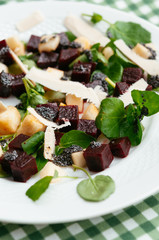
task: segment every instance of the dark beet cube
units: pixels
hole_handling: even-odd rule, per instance
[[[35,109],[37,113],[46,119],[50,121],[55,121],[57,118],[59,110],[57,103],[46,103],[48,104],[43,104],[37,105],[37,107]]]
[[[123,72],[122,81],[128,83],[128,84],[132,84],[136,82],[137,81],[142,78],[143,75],[142,70],[143,69],[138,68],[134,68],[128,67],[130,68],[125,68]]]
[[[66,34],[64,33],[66,32],[63,32],[58,34],[60,37],[60,42],[57,50],[61,50],[63,48],[68,48],[70,43],[70,42]]]
[[[85,65],[81,63],[78,63],[74,64],[72,73],[72,77],[71,80],[74,81],[83,82],[88,83],[90,79],[91,73],[91,65],[89,64],[86,65],[85,63]]]
[[[85,132],[85,133],[90,135],[94,137],[97,137],[97,134],[98,130],[95,124],[95,121],[93,120],[79,119],[77,125],[77,130],[79,130]]]
[[[131,145],[131,143],[128,137],[124,137],[122,138],[116,139],[111,141],[110,143],[110,147],[112,152],[114,156],[122,158],[126,157],[128,155]]]
[[[152,91],[153,88],[152,85],[148,85],[146,89],[146,91]]]
[[[129,87],[130,85],[125,82],[117,82],[114,90],[114,96],[117,97],[122,94],[126,92],[126,91]]]
[[[59,132],[55,132],[56,143],[55,144],[56,146],[59,145],[61,138],[64,134],[65,133]]]
[[[15,161],[12,161],[11,165],[10,165],[13,178],[16,181],[22,182],[26,182],[30,177],[38,172],[38,171],[35,158],[31,155],[27,155],[27,153],[20,151],[18,154],[18,156]]]
[[[12,62],[13,64],[13,59],[10,53],[9,48],[5,40],[1,40],[3,41],[0,41],[0,62],[5,63],[3,64],[10,65]]]
[[[104,80],[105,81],[99,80],[95,80],[92,82],[90,82],[84,85],[89,88],[89,87],[94,89],[96,86],[100,86],[100,89],[105,92],[108,92],[108,85],[106,81]]]
[[[111,163],[113,159],[114,158],[110,149],[110,148],[109,144],[101,144],[97,142],[93,143],[84,151],[84,157],[89,170],[91,171],[98,172],[104,170],[106,168],[108,168]]]
[[[21,144],[29,138],[29,136],[22,134],[21,134],[17,136],[9,143],[9,148],[16,149],[21,149],[22,151],[22,145]]]
[[[0,158],[0,162],[3,170],[10,174],[11,174],[11,166],[12,162],[14,162],[17,158],[20,151],[21,150],[17,150],[11,149],[9,150],[3,154],[4,155]]]
[[[77,127],[77,122],[79,118],[78,107],[77,105],[71,105],[67,106],[60,106],[59,108],[59,112],[58,121],[60,124],[64,123],[65,118],[66,119],[70,121],[71,125],[72,126],[68,128],[71,129],[76,129]]]
[[[79,56],[79,51],[77,49],[69,48],[67,49],[62,49],[60,53],[59,60],[59,67],[62,69],[68,69],[68,65]]]
[[[152,86],[154,88],[158,88],[159,86],[159,75],[155,75],[157,76],[149,76],[148,80],[148,84]]]
[[[58,60],[59,54],[54,52],[42,52],[39,57],[37,63],[38,67],[41,68],[53,67],[56,66]]]
[[[39,36],[31,35],[31,36],[28,42],[27,47],[27,51],[30,52],[38,52],[38,46],[40,42],[40,37]]]
[[[24,73],[16,75],[13,76],[14,78],[11,83],[12,94],[17,97],[18,97],[23,93],[25,92],[25,87],[23,82],[22,79],[25,75]]]
[[[6,74],[3,70],[0,74],[0,97],[5,97],[5,98],[10,96],[12,91],[11,86],[12,81],[14,78],[11,74],[7,73]]]

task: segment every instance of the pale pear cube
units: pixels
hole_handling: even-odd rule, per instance
[[[14,50],[14,53],[18,56],[26,55],[25,54],[25,47],[23,43],[21,42],[17,36],[14,36],[10,37],[6,40],[8,45],[13,52]]]
[[[37,119],[32,115],[27,115],[24,119],[19,128],[17,132],[19,136],[19,134],[24,134],[30,136],[31,136],[37,132],[42,131],[44,131],[46,127],[44,124],[43,124]]]
[[[83,155],[83,151],[79,151],[81,152],[75,152],[71,154],[72,160],[74,164],[78,166],[83,168],[84,167],[86,166],[86,161]]]
[[[57,171],[59,176],[66,176],[66,174],[64,170],[60,167],[56,165],[52,162],[47,162],[43,169],[40,171],[40,178],[43,178],[47,176],[54,176],[55,172],[56,171]],[[56,178],[52,179],[51,183],[55,183],[61,181],[62,178]]]
[[[5,64],[1,63],[0,64],[0,73],[3,71],[7,73],[8,73],[8,68]]]
[[[59,45],[60,41],[60,37],[57,35],[45,35],[41,37],[40,42],[38,48],[39,52],[48,52],[55,51]]]
[[[79,52],[80,50],[81,52],[85,50],[89,50],[91,47],[90,41],[85,37],[81,36],[77,38],[73,41],[78,43],[82,46],[79,48]]]
[[[108,47],[104,48],[103,52],[102,52],[106,59],[109,60],[109,59],[114,53],[113,49],[111,47]]]
[[[151,53],[149,49],[148,49],[144,46],[142,44],[138,43],[133,49],[134,52],[140,56],[146,59],[149,59],[147,58],[151,57]]]
[[[76,97],[76,96],[72,94],[68,94],[67,96],[66,94],[66,104],[69,105],[77,105],[78,107],[78,109],[80,113],[83,112],[83,99],[79,97]]]
[[[21,120],[21,117],[19,112],[16,108],[12,106],[8,106],[6,111],[5,111],[1,113],[0,114],[0,135],[5,135],[14,134],[16,132]]]
[[[103,136],[105,135],[101,133],[97,139],[97,142],[99,142],[103,144],[109,144],[110,142],[110,141],[107,137]]]
[[[82,119],[93,120],[95,120],[99,112],[96,106],[92,103],[90,104],[89,105],[86,109],[83,114]]]

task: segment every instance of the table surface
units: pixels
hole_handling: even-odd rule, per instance
[[[102,239],[113,240],[159,240],[159,193],[146,199],[142,202],[136,205],[131,206],[123,210],[108,215],[102,216],[96,218],[78,222],[74,222],[63,224],[37,225],[24,225],[16,224],[0,223],[0,240],[39,240],[43,239],[50,240],[86,240],[90,239],[97,240],[104,240]],[[152,22],[154,24],[159,25],[159,0],[91,0],[87,0],[87,2],[104,5],[108,5],[115,8],[128,12],[132,12],[137,15]],[[0,5],[12,2],[12,0],[0,0]],[[22,2],[26,0],[16,0],[19,2]],[[82,0],[75,0],[78,1]]]

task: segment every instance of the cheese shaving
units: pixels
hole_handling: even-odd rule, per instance
[[[90,42],[92,46],[93,44],[97,43],[100,43],[102,47],[105,47],[110,41],[110,39],[104,36],[101,32],[96,29],[92,27],[84,21],[81,19],[73,15],[70,15],[66,17],[64,21],[64,24],[75,36],[80,37],[82,36],[87,38]]]
[[[78,82],[69,81],[59,80],[58,81],[52,77],[52,73],[41,70],[34,67],[27,73],[26,77],[33,81],[38,83],[48,88],[49,89],[56,91],[59,91],[63,93],[69,94],[73,94],[77,97],[79,97],[83,99],[89,99],[87,100],[95,104],[98,109],[99,107],[101,102],[98,96],[101,91],[101,95],[102,93],[102,91],[98,89],[98,95],[94,89],[85,87],[84,85]]]
[[[12,54],[12,57],[14,60],[25,74],[27,74],[28,70],[26,67],[14,52],[10,49],[10,51],[9,49],[11,56]]]
[[[43,124],[46,126],[51,127],[55,130],[56,129],[60,129],[64,127],[70,126],[71,125],[69,121],[65,121],[65,123],[60,125],[58,125],[54,122],[52,122],[44,118],[37,113],[32,107],[28,107],[27,109],[30,114],[31,114],[36,118]]]
[[[55,140],[56,142],[54,130],[52,127],[48,126],[46,129],[45,133],[44,142],[44,155],[45,159],[51,160],[53,159],[53,155],[55,150]]]
[[[145,59],[141,57],[138,55],[126,45],[124,41],[120,39],[121,40],[116,40],[114,43],[117,48],[129,59],[137,65],[148,73],[148,74],[153,75],[159,75],[159,62],[155,60],[147,59]]]
[[[142,78],[130,86],[126,92],[119,97],[119,99],[123,101],[124,105],[124,107],[125,107],[130,104],[134,103],[131,95],[131,91],[136,90],[144,91],[147,87],[148,85],[146,81]]]
[[[23,32],[28,30],[30,29],[36,25],[40,23],[44,20],[44,15],[39,11],[35,11],[37,12],[33,12],[32,14],[25,18],[19,21],[16,25],[16,27],[19,32]]]

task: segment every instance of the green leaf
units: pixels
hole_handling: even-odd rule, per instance
[[[45,166],[48,161],[48,160],[44,158],[43,153],[44,149],[43,151],[43,148],[42,148],[37,152],[36,161],[38,172]]]
[[[108,62],[107,60],[101,52],[98,52],[94,47],[92,50],[91,48],[91,52],[93,57],[93,62],[98,62],[99,61],[105,64],[109,63]]]
[[[127,58],[126,58],[117,48],[116,51],[114,55],[110,57],[109,62],[110,63],[116,63],[114,62],[121,64],[124,68],[129,67],[133,67],[137,66],[134,64]]]
[[[91,22],[95,24],[101,21],[103,20],[101,19],[103,19],[101,15],[97,13],[93,13],[92,17],[91,18]]]
[[[44,87],[40,84],[36,83],[35,87],[34,88],[36,91],[42,95],[46,94],[45,93]]]
[[[17,63],[14,63],[8,66],[9,73],[14,74],[21,74],[23,72]]]
[[[76,37],[72,32],[68,31],[64,33],[67,35],[67,36],[70,42],[74,41],[76,38]]]
[[[37,67],[36,63],[34,63],[36,62],[30,59],[25,59],[24,61],[23,59],[23,64],[27,65],[29,70],[33,67]]]
[[[69,147],[73,145],[77,145],[82,147],[83,148],[87,148],[90,144],[90,142],[95,141],[95,138],[87,134],[82,131],[76,130],[72,130],[68,132],[63,135],[60,141],[60,142],[59,146],[63,148],[65,148]]]
[[[47,103],[47,99],[42,96],[42,95],[34,93],[36,92],[31,92],[29,96],[29,105],[34,108],[38,105],[40,104],[44,104]]]
[[[5,178],[10,176],[3,170],[1,164],[0,167],[0,178]]]
[[[38,200],[42,194],[46,191],[49,186],[50,183],[53,178],[52,176],[47,176],[43,178],[37,182],[28,189],[26,193],[27,196],[34,201]]]
[[[98,43],[94,44],[91,48],[92,49],[96,49],[98,52],[99,46],[100,48],[100,43]]]
[[[74,64],[80,61],[81,62],[88,62],[88,58],[87,58],[86,54],[83,54],[81,55],[74,60],[74,61],[69,64],[69,68],[72,69]]]
[[[38,132],[33,135],[28,139],[24,142],[22,143],[22,147],[24,151],[28,154],[31,154],[35,152],[39,147],[44,140],[44,132],[40,131]]]
[[[77,187],[77,191],[80,196],[81,197],[86,200],[89,201],[100,201],[104,200],[110,196],[115,190],[115,184],[113,180],[110,176],[99,175],[94,178],[93,179],[94,185],[95,183],[96,189],[94,186],[90,180],[91,179],[87,179],[80,182]]]
[[[115,39],[123,39],[127,45],[135,46],[138,43],[147,43],[151,42],[151,34],[139,24],[131,22],[128,22],[118,21],[114,23],[116,24],[111,24],[110,26],[107,30],[108,33],[109,31],[112,35],[112,38]]]
[[[140,110],[142,115],[146,116],[150,116],[158,112],[159,112],[159,95],[154,92],[149,91],[145,91],[133,90],[131,93],[133,100],[137,106],[138,106]]]
[[[123,119],[125,116],[125,111],[123,102],[120,99],[116,98],[108,98],[106,99],[105,99],[101,102],[100,111],[96,119],[96,125],[98,129],[102,131],[102,133],[108,137],[109,138],[118,138],[120,135],[120,125],[123,120]]]

